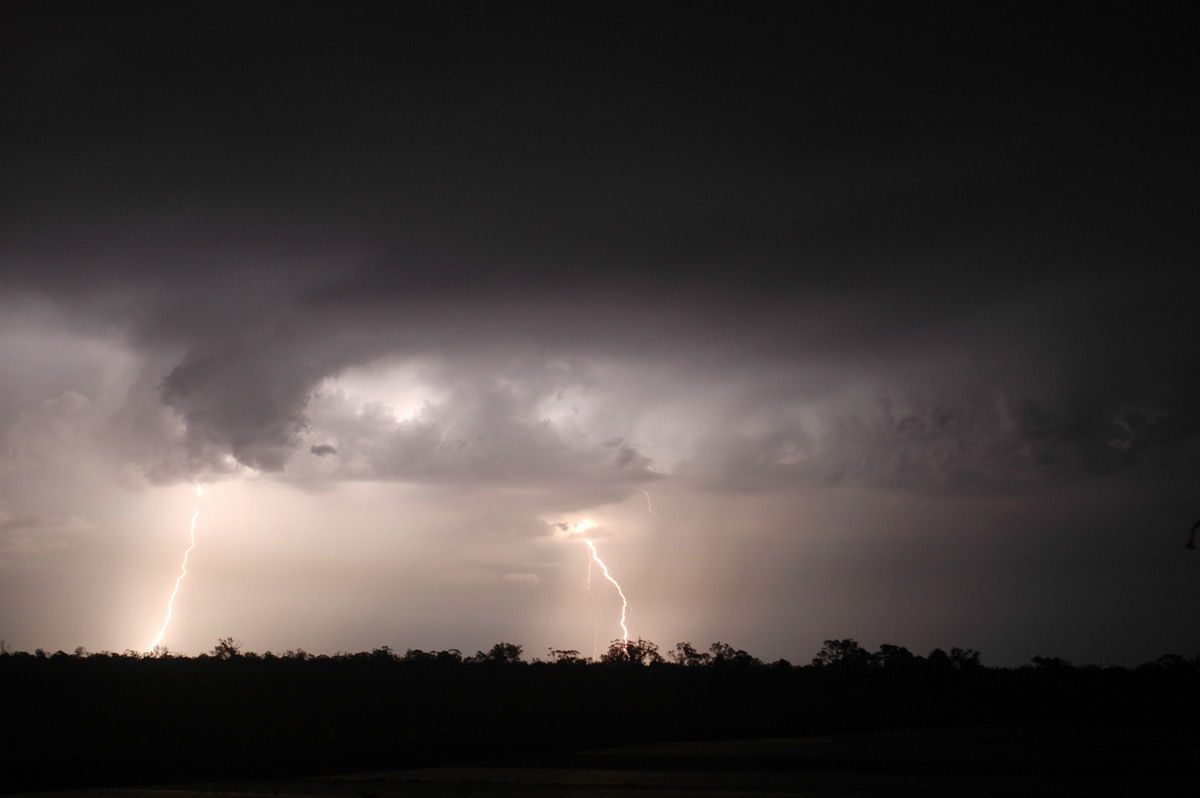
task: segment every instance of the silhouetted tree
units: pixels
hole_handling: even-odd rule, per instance
[[[218,643],[211,652],[212,656],[218,659],[225,660],[233,659],[241,656],[241,642],[231,637],[228,637],[219,639]]]
[[[972,649],[963,649],[952,646],[949,656],[951,661],[957,670],[965,672],[973,672],[981,669],[981,656],[979,652]]]
[[[434,655],[436,662],[440,665],[456,665],[461,663],[463,659],[461,651],[457,649],[437,650]]]
[[[1190,671],[1195,669],[1194,665],[1180,655],[1167,653],[1159,657],[1154,661],[1154,665],[1165,670],[1180,672]]]
[[[917,665],[919,659],[905,647],[889,644],[882,644],[877,652],[873,655],[872,664],[889,672],[907,672],[913,670]]]
[[[711,658],[709,653],[705,652],[698,652],[690,642],[679,642],[675,647],[668,655],[668,660],[675,664],[688,667],[693,667],[702,666],[708,664]]]
[[[955,666],[954,662],[946,652],[940,648],[936,648],[930,652],[926,658],[926,666],[930,671],[937,672],[950,672],[954,670]]]
[[[848,638],[839,640],[825,640],[822,648],[812,662],[814,666],[844,671],[854,671],[866,669],[870,665],[872,657],[856,640]]]
[[[1051,670],[1056,671],[1065,670],[1073,668],[1072,664],[1067,660],[1055,657],[1047,657],[1038,655],[1031,658],[1031,662],[1036,669],[1043,670]]]
[[[710,664],[714,666],[727,667],[741,667],[761,665],[761,661],[751,655],[747,651],[736,649],[727,643],[716,642],[710,645]]]
[[[662,663],[663,659],[658,652],[658,646],[651,641],[647,641],[639,637],[636,641],[613,640],[608,649],[600,658],[601,662],[608,664],[626,664],[640,666]]]
[[[504,642],[495,644],[486,654],[480,650],[472,657],[472,661],[478,663],[509,665],[522,663],[521,657],[523,646]]]
[[[562,665],[579,665],[586,664],[587,660],[580,656],[579,650],[563,650],[550,648],[549,652],[552,663]]]
[[[381,661],[394,661],[398,658],[389,646],[384,645],[373,650],[371,653],[372,658]]]

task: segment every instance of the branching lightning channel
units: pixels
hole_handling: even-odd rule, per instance
[[[598,567],[606,580],[612,584],[621,600],[620,626],[622,634],[622,643],[627,646],[629,642],[629,633],[627,620],[629,604],[621,586],[610,571],[607,565],[600,557],[595,543],[587,534],[596,526],[590,521],[585,520],[577,522],[559,522],[550,524],[559,530],[566,539],[580,541],[585,544],[588,554],[586,591],[591,599],[594,613],[593,644],[593,659],[595,659],[599,634],[599,614],[596,604],[596,596],[593,590],[593,569]]]
[[[163,623],[150,647],[151,652],[160,645],[173,616],[173,603],[179,591],[182,582],[188,574],[187,565],[189,557],[196,544],[196,525],[200,511],[198,504],[192,515],[189,530],[190,544],[185,551],[181,565],[181,570],[167,603],[166,613]],[[203,494],[203,489],[197,485],[196,490],[197,499]]]
[[[623,643],[628,644],[629,636],[627,625],[627,618],[628,602],[618,582],[611,574],[607,566],[599,556],[593,541],[587,538],[582,538],[590,553],[592,562],[599,566],[605,577],[615,588],[622,601],[620,622]],[[589,565],[589,589],[590,587],[590,563]]]

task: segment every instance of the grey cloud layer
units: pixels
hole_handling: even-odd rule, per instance
[[[735,491],[798,484],[856,483],[949,491],[1016,487],[1049,479],[1107,473],[1148,461],[1191,463],[1199,398],[1188,389],[1197,352],[1182,295],[1161,288],[1135,295],[1116,277],[1063,281],[996,300],[972,299],[978,310],[964,317],[968,303],[926,311],[922,285],[885,295],[869,289],[850,298],[810,292],[800,282],[784,294],[751,291],[734,284],[698,292],[681,272],[675,297],[591,291],[579,274],[557,287],[427,287],[424,292],[374,291],[380,273],[402,283],[403,267],[366,269],[358,279],[309,277],[290,286],[286,268],[261,268],[256,279],[218,265],[206,271],[202,292],[194,275],[163,276],[151,296],[139,287],[110,285],[105,295],[139,296],[138,304],[62,300],[82,329],[119,329],[147,364],[113,417],[114,451],[124,451],[153,482],[229,472],[234,463],[269,472],[298,469],[310,446],[332,446],[311,477],[417,481],[565,480],[630,483],[653,478],[654,453],[640,420],[676,402],[695,406],[694,428],[677,434],[671,453],[676,476]],[[321,385],[349,368],[378,362],[435,357],[441,365],[426,376],[446,396],[413,419],[396,420],[385,409],[317,396]],[[83,395],[68,393],[9,422],[8,449],[36,450],[30,436],[41,435],[45,445],[88,404]],[[608,404],[608,425],[572,429],[538,414],[547,397],[572,388]],[[597,378],[588,363],[627,363],[625,374]],[[1131,301],[1141,302],[1136,320],[1116,323]],[[551,365],[565,357],[576,359],[571,369]],[[320,438],[309,439],[318,408]]]
[[[1131,47],[1148,41],[1169,62],[1156,15],[1133,20],[1098,12],[1093,35],[1058,37],[998,12],[979,25],[900,13],[871,21],[775,5],[754,12],[716,3],[710,13],[608,14],[550,7],[476,10],[488,24],[467,24],[460,13],[365,7],[276,18],[248,10],[235,30],[188,8],[132,20],[103,14],[56,21],[22,7],[25,36],[5,48],[24,79],[13,86],[12,186],[0,226],[0,314],[45,308],[78,338],[117,339],[145,364],[97,446],[122,454],[155,483],[226,473],[236,468],[360,479],[501,481],[559,478],[624,483],[670,461],[677,476],[733,490],[832,481],[952,490],[1110,472],[1149,461],[1190,462],[1199,408],[1190,304],[1178,277],[1193,238],[1176,219],[1190,185],[1174,161],[1184,151],[1164,76],[1183,72],[1129,65]],[[314,397],[325,382],[358,365],[425,357],[444,358],[444,399],[411,421]],[[626,422],[574,429],[538,416],[537,403],[559,388],[545,364],[562,357],[625,364],[638,378],[674,374],[648,388],[622,380],[583,386]],[[65,414],[70,392],[94,399],[98,377],[83,363],[50,377],[23,348],[8,356],[14,385],[38,371],[43,392],[0,386],[10,452],[22,433],[18,413]],[[92,28],[121,32],[99,48]]]
[[[425,405],[416,417],[397,420],[391,410],[377,402],[355,405],[340,394],[317,399],[319,434],[337,444],[313,445],[313,453],[336,455],[321,470],[325,478],[395,480],[418,482],[472,482],[506,484],[531,484],[580,483],[595,487],[646,482],[657,477],[648,467],[649,461],[632,445],[618,438],[599,439],[583,430],[571,430],[535,414],[536,407],[522,386],[503,385],[494,379],[474,377],[461,385],[443,401]]]

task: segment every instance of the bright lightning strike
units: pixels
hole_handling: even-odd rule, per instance
[[[167,603],[166,614],[163,622],[149,650],[153,651],[160,645],[173,616],[173,603],[179,591],[181,583],[188,574],[187,565],[189,557],[196,544],[196,538],[195,534],[196,524],[199,514],[199,506],[196,506],[192,516],[189,530],[190,544],[184,554],[181,566],[181,571],[175,582],[173,590]],[[204,494],[202,486],[196,486],[197,499]]]
[[[623,643],[628,644],[629,634],[626,622],[627,618],[628,602],[617,580],[611,575],[607,566],[599,556],[593,541],[584,537],[583,541],[591,554],[591,561],[600,567],[605,577],[615,588],[622,601],[620,622]],[[590,583],[590,569],[589,571],[589,585]]]
[[[595,606],[595,596],[592,589],[593,569],[598,567],[608,582],[612,584],[621,600],[620,625],[623,643],[629,645],[629,632],[627,624],[628,608],[628,601],[620,585],[611,573],[607,565],[600,557],[595,543],[587,534],[596,525],[586,520],[573,523],[561,522],[553,524],[567,539],[579,540],[585,544],[589,555],[586,588]],[[595,658],[598,635],[599,621],[597,615],[593,638],[593,658]]]

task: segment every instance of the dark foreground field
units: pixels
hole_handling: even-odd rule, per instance
[[[130,797],[135,796],[327,796],[331,798],[421,798],[509,796],[644,796],[648,798],[763,796],[985,796],[1148,795],[1190,794],[1197,787],[1196,767],[1200,757],[1200,736],[1177,729],[1131,726],[1002,723],[934,729],[864,732],[812,737],[646,744],[566,754],[539,761],[516,760],[506,764],[427,768],[353,774],[66,791],[38,795]]]
[[[502,663],[422,663],[358,655],[301,660],[0,656],[5,722],[0,725],[0,788],[7,792],[70,792],[75,795],[307,795],[311,796],[684,795],[981,795],[1150,794],[1195,789],[1200,776],[1200,673],[1190,667],[1153,666],[1134,670],[1047,667],[1013,670],[848,669],[787,666],[705,667]]]

